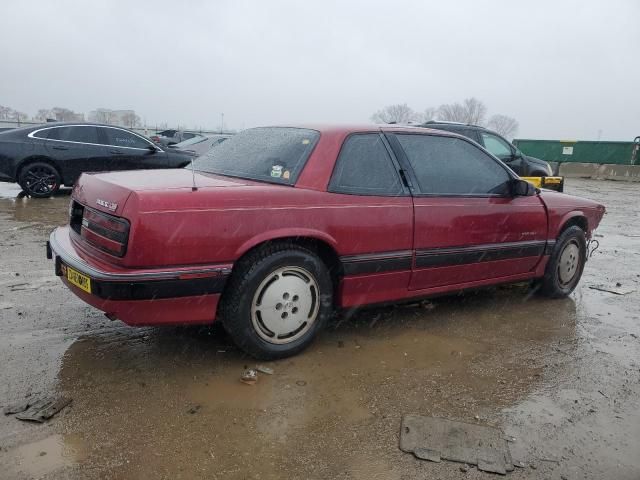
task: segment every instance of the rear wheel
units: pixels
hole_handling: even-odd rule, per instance
[[[29,196],[37,198],[43,198],[51,196],[59,190],[61,179],[60,175],[55,167],[45,162],[34,162],[28,164],[21,169],[18,182],[21,187]]]
[[[292,243],[279,243],[260,248],[239,261],[225,290],[220,310],[220,314],[224,327],[239,347],[256,358],[273,359],[294,355],[308,346],[323,327],[332,311],[332,282],[326,266],[312,251]]]
[[[583,230],[577,226],[571,226],[564,231],[558,238],[552,254],[546,267],[545,274],[541,282],[539,291],[544,295],[553,298],[559,298],[568,296],[576,287],[581,277],[585,265],[587,252],[585,234]]]

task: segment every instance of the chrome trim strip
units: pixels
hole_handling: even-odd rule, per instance
[[[411,250],[403,250],[399,251],[394,251],[365,254],[342,256],[340,259],[344,275],[371,274],[396,271],[410,271],[412,267],[413,255]]]
[[[529,257],[539,257],[543,255],[547,244],[546,240],[534,241],[507,242],[495,244],[486,244],[449,248],[448,247],[417,250],[416,254],[415,269],[454,266],[460,266],[469,264]]]
[[[231,268],[227,267],[211,267],[207,268],[197,267],[189,270],[173,271],[165,271],[125,274],[104,272],[96,269],[77,257],[70,255],[57,241],[55,237],[56,229],[50,235],[49,244],[54,256],[58,256],[67,265],[76,270],[87,275],[93,279],[109,281],[125,281],[129,282],[139,280],[156,280],[179,279],[184,275],[203,274],[222,275],[227,275],[231,273]]]
[[[27,137],[38,140],[67,143],[85,145],[104,147],[121,148],[143,151],[148,151],[148,148],[129,147],[109,144],[100,144],[85,142],[79,142],[67,140],[51,139],[34,136],[37,133],[41,131],[57,128],[74,127],[86,127],[105,128],[109,128],[118,130],[135,135],[136,136],[155,148],[162,153],[166,152],[163,150],[153,142],[140,135],[135,132],[123,128],[112,126],[99,125],[83,124],[70,124],[68,125],[60,125],[48,127],[44,127],[33,131],[28,134]]]
[[[548,243],[547,240],[538,240],[534,241],[507,242],[490,244],[483,244],[467,246],[453,247],[446,247],[426,249],[416,249],[416,256],[424,256],[446,254],[452,254],[472,252],[498,250],[514,248],[539,247],[544,246]]]
[[[399,250],[401,251],[379,252],[375,253],[363,254],[349,255],[340,257],[341,262],[355,262],[370,261],[390,259],[395,259],[393,258],[412,256],[412,250]]]

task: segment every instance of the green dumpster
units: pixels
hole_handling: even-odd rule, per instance
[[[634,142],[607,141],[548,140],[520,139],[514,139],[513,144],[519,148],[524,154],[550,162],[571,162],[628,165],[640,164],[640,155],[638,151],[640,144],[640,136]]]

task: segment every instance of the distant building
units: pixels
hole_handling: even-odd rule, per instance
[[[114,110],[102,108],[99,108],[89,113],[89,121],[93,122],[132,128],[138,126],[140,123],[140,119],[134,110]]]
[[[85,117],[83,113],[68,113],[70,114],[62,115],[56,115],[56,120],[59,121],[83,122],[85,121]]]

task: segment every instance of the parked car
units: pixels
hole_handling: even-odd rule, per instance
[[[520,176],[527,177],[544,177],[553,175],[553,170],[548,162],[537,158],[525,155],[516,147],[503,137],[496,132],[480,126],[455,122],[433,121],[429,121],[422,125],[423,127],[453,132],[467,137],[475,141],[481,145],[494,155],[504,162],[516,173]]]
[[[170,146],[190,139],[197,138],[206,138],[204,135],[196,133],[177,130],[166,130],[151,137],[151,140],[161,145]]]
[[[172,149],[177,149],[190,152],[196,155],[200,155],[204,154],[214,147],[231,137],[230,135],[214,135],[216,136],[202,137],[199,136],[168,146]]]
[[[509,282],[535,281],[540,292],[551,297],[569,296],[579,282],[587,256],[587,244],[606,209],[596,202],[549,191],[540,192],[471,140],[445,131],[395,126],[355,128],[320,128],[270,127],[245,130],[194,161],[195,174],[189,169],[156,172],[152,177],[145,171],[82,175],[72,194],[69,225],[53,230],[48,245],[48,256],[55,259],[55,270],[72,292],[89,304],[130,325],[205,324],[219,319],[240,348],[258,358],[281,358],[305,349],[325,324],[333,309],[409,299]]]
[[[47,197],[56,192],[62,184],[72,186],[83,172],[142,169],[173,168],[183,167],[189,163],[192,156],[185,152],[165,150],[141,135],[121,127],[84,123],[52,123],[11,130],[0,134],[0,181],[17,182],[28,195],[35,197]]]

